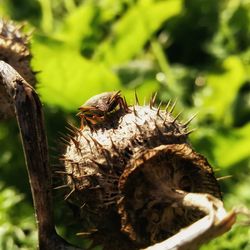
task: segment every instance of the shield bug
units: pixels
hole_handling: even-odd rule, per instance
[[[120,92],[121,91],[114,91],[110,92],[106,92],[96,95],[92,97],[88,100],[81,106],[78,108],[80,112],[76,114],[81,118],[81,129],[87,124],[90,128],[92,124],[96,124],[104,120],[108,113],[114,111],[119,104],[120,109],[122,109],[126,112],[128,112],[129,111],[128,106],[125,100],[121,97]]]

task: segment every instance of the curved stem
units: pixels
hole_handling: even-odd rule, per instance
[[[72,250],[77,248],[71,246],[67,243],[56,233],[55,228],[53,214],[52,194],[51,187],[51,169],[49,163],[49,158],[47,140],[45,132],[43,112],[41,103],[37,94],[33,88],[9,65],[1,60],[0,63],[0,84],[3,84],[10,99],[13,103],[15,110],[21,136],[29,178],[32,194],[38,229],[39,249],[44,250],[58,249]]]

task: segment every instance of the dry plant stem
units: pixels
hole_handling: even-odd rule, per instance
[[[182,195],[183,197],[178,202],[178,203],[188,207],[198,208],[202,211],[206,213],[207,215],[201,219],[187,227],[183,229],[178,233],[162,242],[154,245],[145,249],[146,250],[198,250],[202,244],[230,230],[232,226],[236,221],[237,211],[234,210],[228,213],[224,209],[222,201],[208,194],[187,193]]]
[[[54,224],[51,187],[51,172],[49,164],[47,140],[44,125],[44,120],[41,103],[38,96],[35,91],[11,66],[0,60],[0,84],[3,84],[9,97],[13,102],[22,139],[22,141],[31,188],[35,210],[38,228],[39,242],[39,249],[44,250],[58,249],[72,250],[77,248],[71,246],[67,243],[56,233]]]

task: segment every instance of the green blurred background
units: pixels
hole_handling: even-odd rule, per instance
[[[134,88],[141,99],[147,101],[153,92],[158,91],[158,103],[162,100],[165,105],[168,100],[178,98],[176,113],[183,110],[182,119],[186,120],[197,111],[199,116],[192,122],[191,128],[198,128],[190,137],[190,142],[197,151],[205,155],[216,171],[216,177],[232,175],[232,178],[222,181],[221,186],[226,208],[242,205],[250,207],[250,25],[250,0],[242,0],[100,0],[0,0],[0,16],[21,22],[26,21],[26,31],[33,30],[31,49],[33,55],[32,66],[37,73],[38,83],[36,87],[43,102],[52,161],[56,163],[58,156],[63,149],[58,141],[61,133],[66,133],[65,127],[68,121],[79,126],[79,122],[75,117],[76,109],[89,97],[104,91],[121,89],[129,103],[133,103]],[[35,221],[27,175],[16,120],[0,123],[0,250],[25,249],[35,249],[37,244]],[[66,205],[60,192],[55,192],[55,214],[58,230],[68,240],[81,246],[90,244],[76,235],[81,229],[72,223],[71,213]],[[250,249],[250,228],[237,224],[230,232],[202,247],[202,250],[223,249]]]

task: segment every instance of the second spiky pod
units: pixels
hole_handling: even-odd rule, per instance
[[[91,123],[91,129],[87,125],[82,131],[73,127],[73,136],[69,139],[66,151],[62,158],[64,162],[64,170],[59,172],[64,178],[66,191],[65,199],[72,203],[79,211],[79,221],[82,225],[83,231],[89,232],[96,243],[102,243],[105,249],[137,249],[148,246],[165,239],[177,233],[180,229],[189,225],[205,215],[200,211],[176,204],[178,193],[182,192],[207,193],[221,199],[220,190],[211,167],[205,158],[193,150],[187,141],[188,131],[187,126],[189,122],[181,123],[171,115],[174,107],[167,106],[165,110],[153,106],[153,98],[149,105],[143,106],[137,105],[129,106],[127,110],[123,108],[111,110],[105,114],[104,118],[96,123]]]
[[[30,84],[34,86],[36,81],[35,79],[35,75],[31,68],[30,64],[31,56],[29,48],[29,37],[22,32],[23,26],[15,23],[11,21],[4,20],[0,18],[0,60],[4,61],[10,65]],[[13,107],[12,102],[5,91],[5,89],[2,85],[2,79],[0,79],[0,120],[6,119],[14,116],[14,111]]]

